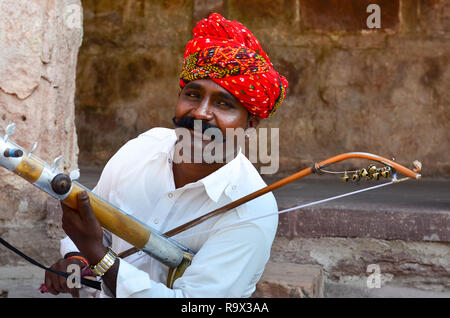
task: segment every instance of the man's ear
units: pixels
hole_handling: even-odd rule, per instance
[[[256,128],[259,124],[262,119],[260,117],[250,114],[249,113],[249,117],[247,123],[247,128]]]

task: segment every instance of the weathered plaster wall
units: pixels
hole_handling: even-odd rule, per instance
[[[30,149],[34,142],[38,141],[39,145],[34,154],[50,163],[59,155],[63,155],[64,169],[68,171],[77,167],[78,149],[74,118],[75,71],[79,46],[82,42],[82,29],[76,18],[80,21],[80,2],[76,0],[21,0],[1,0],[0,5],[0,128],[2,136],[8,123],[16,122],[16,133],[10,138],[23,147]],[[1,167],[0,172],[0,235],[34,257],[41,259],[55,259],[58,254],[58,240],[63,233],[58,225],[60,218],[57,204],[24,180]],[[12,265],[26,263],[6,249],[0,248],[0,265]]]
[[[272,1],[264,0],[215,0],[211,1],[189,0],[155,1],[148,0],[104,1],[83,0],[85,33],[77,70],[76,110],[81,162],[96,162],[103,165],[125,141],[148,129],[157,126],[171,127],[171,120],[178,90],[177,79],[182,60],[184,46],[190,38],[194,23],[214,11],[242,22],[259,38],[278,70],[288,78],[290,85],[286,101],[276,116],[265,121],[261,127],[280,127],[280,170],[295,170],[338,153],[350,151],[367,151],[390,157],[408,165],[416,158],[424,163],[424,174],[443,174],[450,177],[449,121],[450,117],[450,49],[450,2],[441,0],[317,1],[295,0]],[[366,25],[366,6],[371,3],[378,3],[381,8],[381,29],[369,30]]]

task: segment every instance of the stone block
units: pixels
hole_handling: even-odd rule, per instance
[[[246,1],[230,0],[227,7],[228,19],[238,21],[244,25],[257,37],[266,52],[270,58],[274,45],[289,45],[299,37],[301,33],[300,26],[299,3],[295,0],[270,1],[266,0],[261,1],[255,0]]]
[[[193,15],[193,22],[194,24],[203,19],[208,17],[212,13],[218,13],[226,17],[227,15],[227,6],[225,0],[194,0]]]
[[[326,31],[345,31],[352,32],[364,30],[371,30],[367,25],[367,19],[371,12],[367,13],[367,7],[371,4],[377,4],[381,10],[380,17],[380,30],[390,29],[395,30],[399,21],[399,0],[379,0],[375,1],[371,0],[354,0],[348,1],[320,0],[314,1],[300,0],[300,7],[302,23],[307,30]]]
[[[450,187],[450,182],[443,180],[429,180],[425,179],[417,182],[413,181],[389,186],[320,204],[299,209],[280,215],[277,235],[291,239],[298,237],[309,238],[332,237],[352,237],[361,238],[368,237],[391,240],[450,242],[450,216],[449,212],[450,200],[447,194]],[[323,176],[309,176],[274,192],[280,210],[289,208],[361,189],[376,183],[363,181],[343,184],[340,178]],[[266,179],[270,185],[276,179]]]
[[[279,263],[269,262],[266,266],[265,270],[261,278],[256,287],[256,292],[251,296],[255,298],[319,298],[323,297],[323,279],[322,268],[319,266],[288,263]]]
[[[165,47],[153,47],[145,49],[127,48],[111,50],[103,55],[89,54],[80,54],[77,83],[77,114],[76,123],[78,128],[80,148],[86,150],[79,155],[81,161],[92,160],[104,163],[128,140],[136,137],[139,133],[147,130],[155,126],[170,126],[178,95],[178,74],[181,69],[183,53],[179,50],[175,50]]]
[[[300,160],[319,160],[341,152],[361,150],[395,158],[415,158],[430,167],[429,173],[433,175],[443,174],[448,175],[450,165],[448,153],[444,149],[449,149],[450,140],[447,136],[448,110],[449,90],[445,88],[448,80],[448,40],[423,39],[423,41],[408,37],[390,38],[378,49],[342,49],[331,44],[311,47],[284,47],[272,56],[273,63],[285,73],[290,83],[286,100],[276,115],[263,123],[267,125],[280,128],[280,155],[296,157]],[[293,167],[289,165],[279,167],[283,169]]]
[[[282,237],[276,237],[271,252],[271,261],[279,263],[296,263],[317,265],[322,266],[326,282],[333,282],[345,285],[357,285],[367,290],[367,280],[374,271],[368,269],[371,264],[379,265],[381,287],[406,287],[438,292],[450,292],[450,264],[449,243],[433,242],[416,242],[397,240],[386,240],[367,238],[335,238],[331,237],[313,238],[296,238],[290,239]]]
[[[15,227],[12,226],[3,228],[0,231],[6,231],[2,234],[2,238],[27,255],[48,266],[53,264],[61,257],[59,253],[59,241],[63,236],[60,232],[58,238],[49,238],[44,222],[26,222],[22,221],[20,225]],[[0,266],[13,266],[28,265],[28,262],[2,245],[0,249]]]
[[[443,0],[420,0],[419,5],[420,11],[419,24],[424,33],[431,36],[446,35],[450,34],[450,5],[449,1]]]
[[[83,0],[84,16],[84,43],[94,43],[111,48],[118,47],[139,47],[162,46],[175,47],[184,45],[192,36],[192,1],[185,1],[181,0],[171,1],[157,1],[159,0],[145,1],[134,0],[126,1],[113,1],[105,0],[101,1],[91,0]]]
[[[40,285],[44,282],[45,276],[45,271],[35,266],[29,265],[25,265],[23,266],[13,266],[0,267],[0,298],[4,297],[11,298],[71,298],[71,294],[60,294],[56,296],[49,293],[41,293],[38,289]]]
[[[82,25],[76,21],[82,22],[80,1],[73,0],[55,1],[13,1],[5,0],[0,5],[0,131],[3,136],[3,128],[13,121],[16,125],[15,133],[11,136],[11,140],[28,150],[36,140],[39,145],[33,154],[51,164],[56,157],[62,155],[63,163],[60,169],[67,172],[77,167],[78,149],[74,118],[75,114],[74,107],[75,77],[78,51],[82,38]],[[0,202],[1,225],[4,237],[33,257],[55,255],[57,243],[49,238],[45,229],[46,203],[48,196],[6,169],[0,168]],[[0,265],[18,263],[17,258],[5,249],[1,249]]]
[[[413,33],[420,32],[419,24],[420,10],[420,0],[411,0],[407,1],[402,1],[400,8],[400,29],[402,33]]]

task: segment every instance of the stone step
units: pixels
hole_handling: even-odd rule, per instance
[[[324,281],[322,267],[315,265],[309,265],[290,263],[282,263],[268,262],[261,278],[252,297],[255,298],[322,298],[324,293],[323,288]]]
[[[331,282],[325,282],[325,290],[324,297],[327,298],[450,298],[450,292],[442,291],[439,292],[435,291],[429,291],[421,289],[408,287],[382,286],[384,287],[368,289],[367,287],[353,284],[347,284]]]
[[[397,184],[389,185],[384,187],[293,211],[280,215],[279,225],[277,236],[292,238],[297,237],[310,238],[333,237],[372,238],[390,240],[450,242],[450,179],[424,179],[420,181],[412,180]],[[280,210],[343,194],[382,183],[371,181],[361,181],[357,183],[343,183],[338,177],[318,176],[309,176],[279,189],[274,192]],[[265,178],[268,185],[281,178]]]
[[[5,298],[71,298],[71,295],[65,294],[61,294],[56,296],[49,293],[41,293],[38,289],[43,282],[44,282],[45,274],[44,270],[32,265],[27,265],[23,266],[10,266],[0,267],[0,295]]]

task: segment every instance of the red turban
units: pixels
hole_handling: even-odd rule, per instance
[[[272,115],[285,98],[288,83],[285,77],[279,75],[274,69],[272,64],[256,38],[247,28],[238,22],[227,20],[217,13],[213,13],[207,18],[200,21],[193,30],[193,39],[186,45],[183,68],[180,77],[180,85],[182,89],[190,81],[201,79],[211,79],[236,97],[250,113],[264,119]]]

